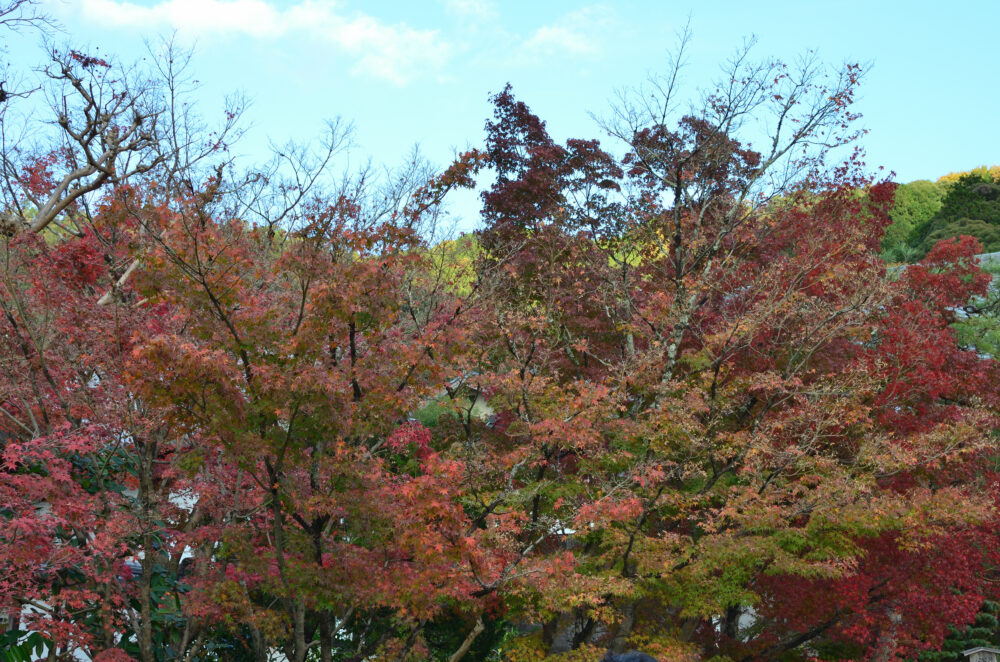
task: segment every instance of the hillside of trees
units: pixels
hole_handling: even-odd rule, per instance
[[[944,661],[968,644],[996,642],[1000,591],[1000,372],[995,289],[975,255],[1000,248],[997,172],[986,169],[900,187],[865,170],[852,103],[864,75],[856,64],[832,67],[809,57],[787,64],[743,50],[703,95],[684,96],[674,85],[684,51],[647,87],[624,94],[596,136],[558,141],[510,85],[495,92],[477,144],[437,169],[415,159],[387,176],[338,166],[350,133],[341,123],[307,144],[281,146],[269,160],[245,164],[229,151],[246,124],[240,103],[227,106],[213,126],[184,104],[189,56],[170,45],[144,65],[70,48],[48,48],[36,88],[6,80],[0,114],[0,499],[0,659],[114,662],[613,661],[631,650],[668,662]],[[451,196],[460,189],[479,192],[478,228],[472,235],[444,237]],[[0,31],[15,17],[35,3],[0,0]]]
[[[982,166],[965,172],[947,174],[934,182],[921,180],[899,185],[890,214],[892,224],[886,231],[882,246],[885,258],[891,262],[913,262],[925,255],[940,239],[965,235],[977,237],[987,252],[1000,251],[1000,166]]]

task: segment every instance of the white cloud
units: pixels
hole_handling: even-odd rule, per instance
[[[583,8],[567,14],[553,23],[537,29],[523,44],[525,52],[535,55],[567,54],[577,56],[595,57],[603,52],[606,38],[614,23],[614,13],[603,5]]]
[[[153,29],[166,26],[186,34],[237,34],[260,38],[278,38],[297,35],[307,35],[326,41],[355,59],[354,73],[376,76],[401,84],[421,73],[440,69],[448,60],[451,48],[435,30],[419,30],[403,23],[387,24],[365,13],[341,11],[333,0],[305,0],[281,9],[263,0],[158,0],[148,7],[124,0],[79,0],[78,10],[85,18],[109,27]]]
[[[494,2],[487,0],[445,0],[445,6],[448,13],[466,19],[481,21],[488,21],[497,18],[498,14],[498,9]]]

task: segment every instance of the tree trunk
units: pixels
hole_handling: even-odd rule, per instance
[[[143,445],[143,455],[141,461],[139,481],[139,497],[142,514],[140,522],[142,529],[142,557],[140,561],[142,572],[140,583],[140,614],[139,651],[142,662],[157,662],[152,642],[152,604],[151,587],[155,561],[154,540],[152,519],[154,493],[153,470],[157,452],[157,445],[154,439],[148,439]]]
[[[461,645],[449,658],[449,662],[459,662],[467,653],[473,644],[475,640],[485,628],[481,615],[475,625]]]
[[[889,623],[879,637],[875,654],[872,659],[876,662],[891,662],[895,657],[899,625],[902,621],[902,615],[893,608],[889,608],[888,617]]]
[[[293,624],[294,658],[295,662],[305,662],[308,646],[305,635],[305,607],[301,600],[289,599],[292,604]]]
[[[331,625],[331,615],[329,611],[324,610],[318,614],[319,620],[320,652],[321,662],[332,662],[332,651],[333,641]]]
[[[625,606],[623,610],[623,618],[616,631],[609,650],[614,653],[622,653],[625,649],[635,623],[635,613],[636,605],[634,601],[629,601]]]

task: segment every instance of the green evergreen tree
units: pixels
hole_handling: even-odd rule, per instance
[[[939,212],[946,189],[946,185],[924,180],[920,180],[900,185],[895,192],[893,206],[889,213],[892,223],[886,230],[882,245],[889,261],[909,261],[907,249],[912,250],[907,243],[908,238],[915,228],[924,226]]]
[[[938,211],[930,218],[914,223],[907,240],[909,246],[916,249],[917,256],[924,256],[940,239],[964,235],[976,236],[984,245],[986,252],[1000,251],[1000,181],[994,180],[992,173],[967,173],[949,184]]]
[[[988,647],[997,647],[1000,642],[1000,621],[998,621],[998,612],[1000,612],[1000,604],[992,601],[986,601],[977,615],[975,621],[961,632],[953,627],[943,643],[941,649],[936,651],[924,651],[918,658],[919,662],[966,662],[966,657],[962,655],[962,651],[981,646]]]

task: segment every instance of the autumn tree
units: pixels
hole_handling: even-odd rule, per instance
[[[149,242],[149,228],[134,211],[139,208],[169,208],[175,195],[203,187],[205,175],[230,163],[224,144],[235,132],[240,106],[229,106],[218,133],[200,137],[196,116],[175,101],[185,93],[184,56],[168,46],[161,64],[162,80],[77,51],[52,51],[41,89],[12,96],[3,107],[4,247],[3,294],[4,378],[0,398],[4,415],[3,535],[5,581],[0,592],[3,611],[20,617],[20,626],[42,634],[51,656],[79,649],[92,657],[119,644],[143,660],[183,658],[205,643],[180,609],[183,543],[178,537],[199,524],[197,477],[174,471],[190,448],[159,415],[137,398],[125,379],[133,343],[169,328],[171,315],[164,306],[140,303],[128,282]],[[32,105],[44,92],[53,101],[51,123]]]
[[[344,199],[337,206],[313,210],[299,228],[280,239],[237,221],[219,225],[195,203],[168,220],[143,285],[144,296],[182,310],[192,335],[152,337],[138,356],[137,380],[146,398],[158,403],[205,446],[219,447],[224,463],[215,468],[220,494],[212,496],[212,523],[199,543],[221,564],[204,567],[199,578],[207,583],[202,610],[243,610],[247,624],[270,632],[290,628],[287,650],[290,659],[304,660],[318,629],[319,654],[329,660],[346,624],[385,606],[403,609],[413,615],[406,647],[445,594],[461,598],[463,582],[452,573],[474,550],[465,535],[462,511],[448,497],[458,466],[435,455],[420,429],[406,423],[407,415],[448,376],[442,371],[451,349],[456,303],[429,296],[410,302],[399,297],[419,255],[412,250],[418,239],[410,232],[380,225],[365,228],[353,203]],[[438,524],[412,531],[406,523],[433,517]],[[415,293],[424,283],[410,280]],[[440,585],[441,597],[428,587]]]
[[[462,441],[477,527],[501,532],[507,561],[477,580],[483,593],[507,593],[523,617],[543,624],[511,659],[535,649],[550,653],[596,646],[619,651],[639,643],[668,659],[726,654],[737,659],[768,659],[813,642],[834,628],[849,638],[856,618],[868,617],[866,648],[873,657],[909,644],[896,630],[918,626],[872,591],[845,609],[788,620],[789,603],[770,616],[768,578],[847,585],[876,545],[921,563],[914,550],[956,530],[970,530],[990,512],[976,492],[935,472],[980,457],[992,418],[991,363],[958,346],[948,326],[950,311],[987,287],[972,261],[973,243],[949,244],[901,281],[888,277],[877,253],[894,187],[863,176],[855,156],[838,168],[824,169],[829,150],[854,141],[849,104],[860,73],[851,65],[826,80],[818,63],[755,63],[741,51],[720,85],[684,115],[675,118],[677,75],[655,79],[643,94],[625,98],[607,127],[626,144],[626,156],[616,160],[594,141],[553,142],[541,121],[506,89],[496,96],[484,154],[497,179],[484,196],[477,358],[464,383],[487,396],[496,413],[487,423],[465,413],[454,432]],[[759,151],[740,138],[750,125],[769,117],[773,132]],[[943,476],[928,487],[924,475]]]

